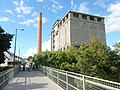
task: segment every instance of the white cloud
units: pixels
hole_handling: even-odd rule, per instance
[[[71,9],[74,5],[74,4],[73,0],[71,0]]]
[[[27,26],[32,25],[30,24],[34,23],[34,20],[32,19],[28,19],[22,22],[19,22],[19,24],[23,24]]]
[[[30,56],[34,56],[32,55],[36,54],[37,51],[36,48],[30,48],[27,50],[28,51],[22,54],[22,57],[26,58]],[[42,44],[42,51],[46,51],[46,50],[50,51],[50,38],[48,41],[44,41]]]
[[[93,4],[96,5],[97,5],[103,8],[106,8],[108,6],[103,2],[106,0],[98,0]]]
[[[13,14],[12,10],[8,9],[8,10],[5,11],[9,13],[12,14]]]
[[[32,15],[33,16],[37,16],[39,14],[37,12],[33,12]]]
[[[22,57],[27,58],[30,56],[34,56],[32,55],[36,54],[36,48],[30,48],[26,51],[28,52],[23,53],[22,56]]]
[[[17,15],[18,18],[21,18],[19,17],[24,18],[24,15]]]
[[[38,17],[33,20],[35,21],[33,25],[34,27],[38,27]],[[47,18],[43,17],[42,18],[42,24],[43,24],[47,22]]]
[[[112,46],[114,45],[110,45],[108,46],[112,49],[110,50],[114,50],[116,48]]]
[[[18,5],[20,4],[16,1],[13,1],[13,4]]]
[[[9,18],[7,17],[0,17],[0,21],[7,22],[9,21]]]
[[[46,50],[50,51],[51,49],[50,42],[50,38],[48,41],[44,41],[42,44],[42,51],[46,51]]]
[[[105,20],[106,27],[106,31],[109,32],[120,31],[120,2],[116,2],[118,3],[111,4],[107,9],[108,13],[111,13],[107,16],[106,17],[106,22]]]
[[[37,0],[37,2],[43,2],[43,0]]]
[[[43,23],[46,23],[47,22],[47,18],[43,17],[42,20]]]
[[[119,41],[116,43],[120,42],[120,39]]]
[[[73,11],[77,11],[77,6],[74,2],[74,0],[71,0],[70,5],[71,3],[71,8]]]
[[[38,17],[37,17],[33,19],[28,19],[24,21],[18,23],[20,24],[27,25],[25,26],[33,25],[35,27],[39,26],[38,25]],[[47,22],[47,18],[43,17],[42,18],[42,22],[43,24]]]
[[[15,1],[12,3],[16,5],[15,11],[19,14],[23,13],[25,15],[30,14],[34,8],[29,6],[25,5],[23,0],[20,0],[20,3],[19,3],[16,1]]]
[[[51,8],[48,9],[54,12],[56,12],[64,8],[63,7],[59,2],[58,2],[54,0],[51,0],[53,4]]]
[[[80,3],[78,10],[80,12],[84,13],[88,13],[89,12],[89,8],[87,8],[87,4],[89,4],[87,2],[84,2]]]

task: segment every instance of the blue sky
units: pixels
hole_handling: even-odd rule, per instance
[[[24,31],[22,31],[18,30],[17,44],[17,48],[16,53],[18,54],[20,48],[21,57],[22,56],[24,57],[32,55],[35,53],[37,35],[38,13],[41,12],[43,17],[42,16],[43,22],[42,31],[43,37],[42,35],[43,45],[43,50],[50,49],[50,37],[49,35],[52,30],[52,27],[54,23],[57,19],[62,19],[65,14],[69,11],[77,11],[83,13],[91,14],[105,17],[106,38],[107,44],[110,47],[117,42],[120,41],[120,0],[0,0],[0,24],[5,31],[12,34],[15,34],[15,29],[19,29],[24,28]],[[12,51],[13,53],[14,47],[14,37],[13,39],[10,51]]]

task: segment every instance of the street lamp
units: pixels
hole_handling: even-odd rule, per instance
[[[25,29],[16,29],[15,36],[15,41],[14,48],[14,52],[13,63],[13,67],[15,67],[15,57],[16,51],[16,47],[17,35],[17,30],[25,31],[23,30]]]

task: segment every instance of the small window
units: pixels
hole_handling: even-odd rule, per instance
[[[90,16],[90,20],[94,21],[94,16]]]
[[[55,43],[55,40],[53,40],[53,43]]]
[[[66,21],[68,18],[68,13],[66,16]]]
[[[60,27],[62,24],[62,22],[60,22]]]
[[[79,14],[77,13],[73,13],[73,17],[78,18],[79,16]]]
[[[63,24],[65,21],[65,17],[63,20]]]
[[[58,27],[59,29],[59,24],[57,25]]]
[[[56,35],[53,35],[53,39],[55,36]]]
[[[53,45],[53,50],[55,47],[55,45]]]
[[[87,21],[87,15],[83,14],[82,17],[82,19],[86,19]]]
[[[58,35],[58,31],[56,31],[56,35]]]
[[[97,20],[99,23],[101,20],[101,18],[98,17]]]

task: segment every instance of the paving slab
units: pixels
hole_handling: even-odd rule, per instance
[[[47,77],[42,74],[42,73],[38,71],[34,71],[28,72],[30,71],[27,71],[23,72],[19,72],[19,74],[6,86],[4,90],[65,90],[62,88]]]

